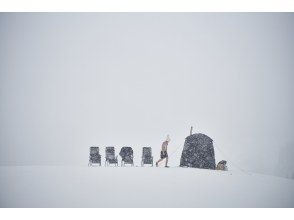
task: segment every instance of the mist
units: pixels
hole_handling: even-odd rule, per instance
[[[190,126],[194,127],[194,132],[204,133],[214,140],[217,161],[227,158],[229,168],[233,166],[230,160],[245,170],[294,178],[294,164],[292,158],[294,146],[293,88],[294,76],[294,13],[0,13],[0,165],[7,166],[32,165],[36,166],[49,165],[63,165],[78,166],[87,165],[90,145],[98,146],[103,154],[105,146],[117,146],[117,152],[121,146],[130,146],[134,148],[136,161],[140,160],[142,147],[152,147],[155,158],[159,157],[160,146],[168,133],[172,139],[168,151],[175,154],[169,160],[173,166],[179,165],[179,159],[185,138],[189,134]],[[217,148],[221,149],[224,155]]]

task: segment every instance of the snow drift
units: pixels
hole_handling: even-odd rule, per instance
[[[175,167],[171,168],[139,167],[98,167],[34,166],[20,166],[16,167],[0,167],[0,207],[7,207],[294,207],[294,181],[287,179],[270,176],[232,171],[226,172],[222,171]]]

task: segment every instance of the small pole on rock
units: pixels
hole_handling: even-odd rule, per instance
[[[193,126],[191,126],[190,131],[190,135],[192,135],[193,130]]]

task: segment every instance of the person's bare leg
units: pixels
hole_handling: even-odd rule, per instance
[[[158,166],[158,163],[162,161],[164,159],[160,159],[156,162],[156,166]]]
[[[167,168],[168,161],[168,157],[166,157],[165,167],[166,166]]]
[[[162,161],[163,161],[163,159],[159,159],[158,162],[158,163]]]

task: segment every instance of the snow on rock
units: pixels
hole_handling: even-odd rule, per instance
[[[172,168],[140,167],[115,167],[109,167],[47,166],[34,166],[0,167],[0,207],[7,207],[294,207],[294,180],[256,174],[250,174],[234,171],[221,171],[202,169],[176,167]]]

